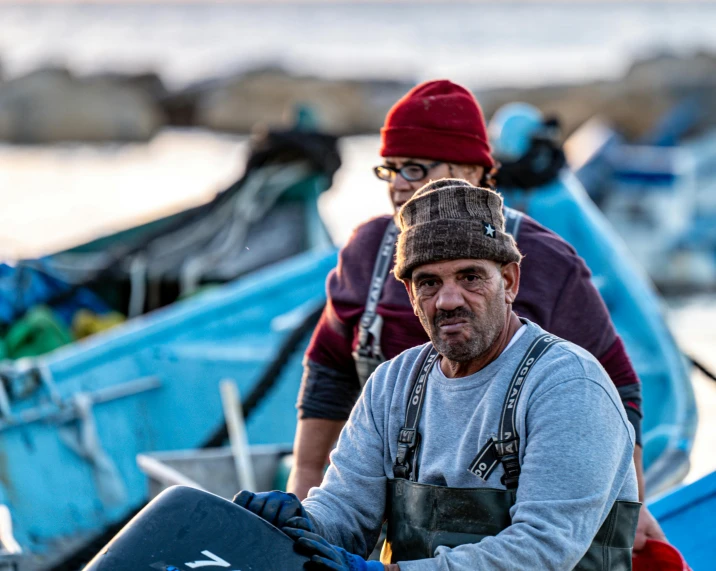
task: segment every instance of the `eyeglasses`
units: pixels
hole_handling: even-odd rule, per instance
[[[381,180],[391,182],[399,173],[407,182],[415,182],[420,181],[426,178],[430,170],[436,166],[442,164],[442,161],[437,161],[427,165],[410,162],[406,163],[399,168],[387,165],[381,165],[374,167],[374,174]]]

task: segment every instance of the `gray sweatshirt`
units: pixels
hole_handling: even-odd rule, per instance
[[[572,569],[582,557],[616,499],[637,501],[637,485],[633,462],[634,432],[626,417],[617,391],[594,356],[574,344],[562,342],[548,350],[528,374],[518,406],[516,425],[520,438],[521,473],[515,503],[511,510],[512,525],[498,535],[455,548],[439,547],[431,559],[400,563],[401,571],[508,569]],[[420,365],[419,355],[425,350],[425,346],[410,349],[380,366],[369,380],[340,437],[321,487],[312,489],[304,504],[319,534],[347,551],[365,556],[376,544],[384,517],[387,479],[392,478],[399,431],[404,422],[412,370]],[[532,341],[545,331],[529,321],[525,333],[493,362],[471,376],[451,379],[444,376],[437,361],[429,377],[419,429],[422,440],[419,456],[419,482],[454,487],[485,487],[505,489],[500,480],[504,470],[499,465],[485,482],[468,471],[468,466],[488,438],[496,434],[505,393],[513,373]]]

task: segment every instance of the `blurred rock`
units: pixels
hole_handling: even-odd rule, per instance
[[[77,79],[63,69],[46,69],[3,83],[0,76],[0,139],[25,143],[41,143],[59,141],[145,141],[163,126],[200,127],[222,131],[249,133],[257,126],[282,127],[290,125],[295,108],[306,105],[315,111],[319,128],[340,135],[379,132],[389,107],[413,85],[396,81],[359,80],[335,80],[294,76],[282,69],[266,68],[235,76],[203,82],[171,93],[156,74],[150,72],[133,75],[105,74]],[[688,135],[716,126],[716,56],[700,53],[688,57],[660,55],[635,62],[622,79],[575,85],[555,85],[532,88],[506,88],[477,91],[477,96],[488,118],[503,104],[513,101],[525,101],[560,119],[565,137],[595,115],[600,115],[631,141],[645,140],[676,104],[687,101],[699,110],[693,127],[683,131]]]
[[[639,91],[617,83],[595,83],[586,85],[568,86],[556,86],[521,90],[515,89],[490,91],[477,96],[483,105],[486,116],[490,117],[500,106],[513,101],[522,101],[536,105],[545,115],[557,117],[560,121],[563,134],[566,137],[595,115],[600,115],[630,140],[636,140],[644,136],[671,107],[676,100],[657,92]]]
[[[164,117],[160,109],[146,90],[116,76],[101,76],[77,79],[64,69],[43,69],[0,85],[0,139],[16,143],[50,143],[60,141],[145,141],[150,139],[164,123]]]
[[[498,89],[477,93],[486,115],[491,116],[501,105],[513,101],[525,101],[539,107],[545,114],[558,116],[566,137],[591,117],[600,115],[612,124],[627,140],[638,141],[650,134],[673,107],[688,98],[694,105],[699,106],[696,133],[716,125],[716,57],[704,54],[699,54],[689,58],[680,58],[672,56],[660,56],[635,62],[623,79],[578,85],[552,86],[523,89]]]
[[[305,77],[293,77],[279,70],[267,70],[252,73],[226,81],[207,90],[198,97],[196,109],[196,125],[223,131],[248,132],[257,124],[270,126],[289,125],[295,108],[302,105],[308,105],[316,112],[319,128],[338,135],[371,132],[382,123],[383,116],[373,103],[370,89],[363,82],[345,81],[335,81]]]
[[[154,100],[160,100],[168,96],[169,92],[164,83],[157,73],[150,71],[134,74],[112,73],[103,73],[90,76],[84,79],[97,82],[98,81],[117,84],[138,89]]]
[[[639,86],[646,89],[655,90],[679,90],[690,87],[694,88],[706,85],[716,86],[716,56],[704,53],[697,53],[690,57],[679,57],[669,54],[663,54],[634,62],[628,71],[623,81],[631,86]]]
[[[215,89],[219,82],[215,80],[195,84],[177,92],[169,93],[159,101],[166,118],[169,125],[180,127],[188,127],[197,125],[196,111],[199,99],[210,90]]]
[[[566,137],[594,115],[601,115],[629,140],[637,141],[649,136],[667,113],[687,97],[701,108],[700,129],[708,128],[716,119],[716,56],[697,54],[686,58],[662,55],[635,62],[623,79],[575,85],[555,85],[532,88],[503,88],[475,92],[488,118],[503,104],[513,101],[524,101],[534,104],[545,113],[559,117]],[[279,69],[266,69],[189,90],[176,99],[184,113],[181,125],[194,124],[212,129],[249,133],[255,124],[286,125],[294,107],[300,104],[310,104],[317,112],[321,127],[337,134],[377,133],[390,106],[413,85],[396,82],[327,80],[292,76]]]

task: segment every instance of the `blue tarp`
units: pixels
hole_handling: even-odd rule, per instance
[[[76,311],[81,308],[89,309],[95,313],[102,314],[111,310],[106,303],[88,288],[72,286],[57,276],[26,265],[11,266],[6,264],[0,264],[0,325],[10,325],[32,308],[41,305],[50,305],[54,313],[69,326]]]

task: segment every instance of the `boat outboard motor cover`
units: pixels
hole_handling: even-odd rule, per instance
[[[300,571],[308,559],[295,553],[293,549],[294,542],[280,530],[254,514],[223,498],[206,492],[183,486],[174,486],[164,491],[144,508],[102,549],[83,570],[88,571],[191,571],[195,569],[221,569],[227,571]]]
[[[538,188],[555,180],[567,162],[561,145],[559,123],[556,118],[544,118],[537,108],[525,103],[510,103],[500,108],[495,114],[490,122],[488,131],[495,158],[501,165],[495,178],[499,189],[513,188],[529,190]]]

